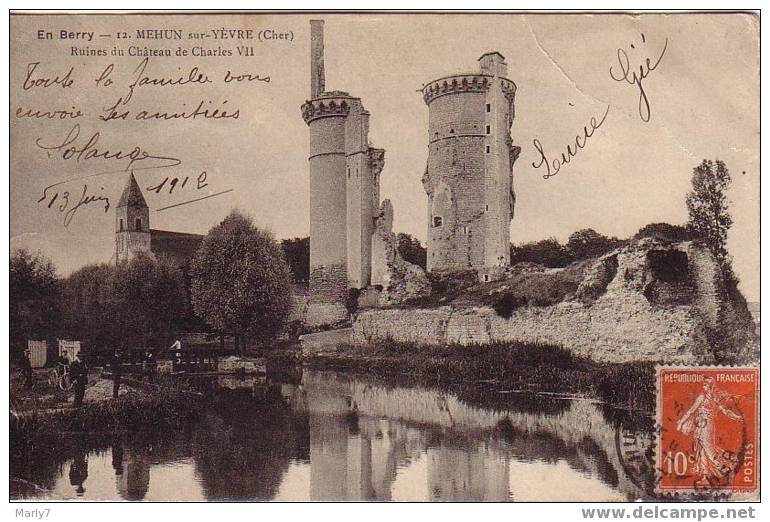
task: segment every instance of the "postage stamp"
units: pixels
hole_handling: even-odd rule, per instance
[[[759,477],[759,435],[758,426],[759,398],[759,368],[705,366],[701,367],[672,366],[656,368],[658,440],[656,458],[658,492],[665,493],[701,494],[706,493],[752,493],[758,491]]]

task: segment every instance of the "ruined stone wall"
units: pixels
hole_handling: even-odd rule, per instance
[[[596,261],[573,297],[556,305],[543,307],[527,306],[516,309],[508,320],[501,317],[489,306],[446,306],[435,309],[418,309],[363,310],[357,314],[352,338],[355,343],[371,343],[385,339],[431,345],[454,343],[468,346],[511,341],[559,345],[580,356],[606,362],[651,361],[690,363],[714,362],[714,348],[709,337],[710,330],[718,326],[726,343],[743,342],[751,332],[739,333],[750,328],[741,322],[741,303],[726,302],[713,258],[705,248],[688,242],[665,246],[644,242],[611,253]],[[660,280],[650,267],[648,254],[657,250],[686,253],[688,273],[682,275],[684,282]],[[690,285],[689,303],[670,304],[672,289],[681,284]],[[741,347],[727,346],[733,351]]]

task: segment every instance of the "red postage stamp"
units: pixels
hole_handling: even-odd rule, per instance
[[[659,431],[656,460],[658,475],[657,487],[660,492],[701,493],[709,491],[738,492],[752,493],[758,490],[759,476],[759,369],[732,367],[657,367],[657,418]]]

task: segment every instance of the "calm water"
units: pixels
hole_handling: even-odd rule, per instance
[[[298,384],[266,383],[279,399],[269,407],[258,404],[250,382],[225,381],[215,405],[205,412],[200,424],[178,433],[142,433],[100,437],[72,435],[71,450],[58,461],[35,462],[20,455],[11,460],[13,498],[158,501],[169,500],[419,500],[533,501],[584,500],[629,500],[646,497],[652,481],[649,459],[652,435],[646,419],[635,419],[610,411],[595,402],[503,393],[481,388],[443,392],[412,386],[398,386],[331,373],[306,371]]]

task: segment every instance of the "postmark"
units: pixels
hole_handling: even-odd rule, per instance
[[[659,493],[692,496],[732,494],[751,497],[758,491],[759,483],[759,369],[745,367],[691,366],[657,367],[656,377],[658,434],[657,439],[656,466],[657,476],[656,489]]]

